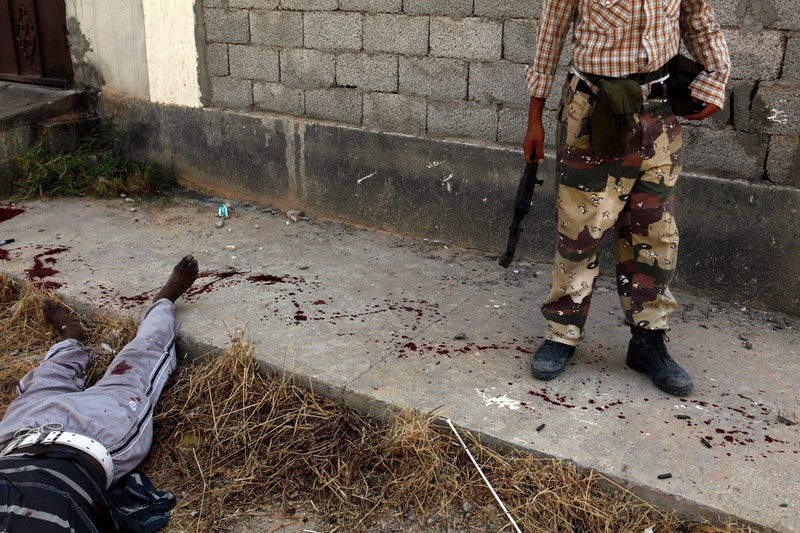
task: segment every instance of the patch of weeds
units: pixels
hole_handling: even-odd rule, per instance
[[[86,195],[97,196],[140,195],[152,193],[155,189],[150,169],[115,153],[113,149],[115,141],[111,135],[105,132],[101,132],[89,137],[79,144],[76,149],[68,152],[50,152],[45,147],[44,139],[20,154],[16,159],[17,172],[16,189],[16,196],[22,198]]]

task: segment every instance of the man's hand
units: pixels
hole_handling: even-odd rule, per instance
[[[717,105],[705,103],[697,99],[693,99],[693,103],[697,105],[692,107],[698,110],[692,114],[684,115],[682,116],[689,120],[702,120],[721,110]]]
[[[543,152],[544,131],[541,122],[537,124],[529,124],[523,144],[523,149],[526,163],[533,163],[532,155],[537,154],[536,163],[544,163]]]
[[[545,99],[539,98],[531,97],[529,111],[527,131],[523,143],[523,150],[526,163],[533,163],[532,157],[535,153],[537,163],[544,163],[543,153],[544,135],[544,130],[542,122],[542,115]]]

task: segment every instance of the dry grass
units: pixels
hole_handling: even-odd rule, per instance
[[[393,414],[383,423],[369,420],[345,406],[326,400],[287,381],[259,371],[252,348],[241,339],[235,339],[225,354],[190,367],[180,365],[158,406],[155,444],[144,466],[155,485],[179,497],[168,531],[221,531],[234,519],[268,508],[291,514],[299,502],[310,502],[316,514],[328,521],[328,531],[384,531],[380,517],[411,515],[434,531],[446,531],[448,526],[461,531],[514,531],[449,428],[438,423],[433,415],[405,411]],[[642,532],[650,526],[654,532],[732,533],[752,530],[735,524],[720,528],[681,521],[669,512],[648,505],[623,489],[607,490],[612,483],[599,474],[582,472],[571,464],[524,454],[499,454],[462,431],[463,438],[523,532]],[[0,355],[0,400],[4,406],[12,397],[16,381],[39,361],[54,340],[39,311],[44,292],[0,278]],[[94,316],[88,325],[93,334],[89,344],[119,349],[136,332],[133,321]],[[89,381],[96,378],[111,358],[110,353],[97,361]]]

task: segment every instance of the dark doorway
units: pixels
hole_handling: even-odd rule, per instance
[[[0,0],[0,79],[5,80],[63,87],[72,84],[73,74],[69,50],[65,5],[62,0]]]

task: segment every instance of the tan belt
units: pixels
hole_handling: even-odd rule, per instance
[[[106,489],[110,486],[114,475],[112,458],[107,449],[100,443],[86,436],[70,432],[58,430],[47,430],[46,426],[38,429],[32,429],[14,438],[0,453],[0,457],[10,455],[25,454],[25,448],[37,445],[37,449],[55,444],[67,446],[87,454],[97,461],[104,471],[106,479],[105,483]]]

